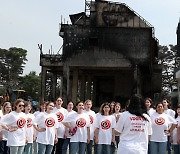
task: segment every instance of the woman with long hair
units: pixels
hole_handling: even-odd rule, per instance
[[[24,111],[24,100],[20,99],[17,99],[14,103],[14,108],[15,110],[11,112],[5,117],[2,119],[1,123],[2,127],[8,131],[7,147],[8,145],[10,148],[10,154],[22,154],[24,151],[25,144],[27,141],[27,136],[26,132],[27,128],[27,124],[26,126],[27,120],[25,114],[21,111]]]
[[[168,140],[167,135],[169,134],[169,130],[174,130],[172,129],[175,128],[176,124],[176,122],[174,118],[170,116],[165,113],[164,112],[164,107],[162,102],[161,101],[156,104],[156,111],[155,113],[151,115],[152,129],[152,134],[150,140],[150,150],[151,154],[165,154],[166,152],[167,146],[167,142]],[[171,128],[169,129],[169,127],[171,124]]]
[[[146,97],[144,101],[146,106],[147,112],[149,115],[150,117],[155,111],[153,107],[153,102],[151,98],[147,97],[147,99]]]
[[[121,110],[121,104],[118,102],[116,102],[115,105],[115,113],[113,115],[115,116],[116,122],[117,123],[122,113]],[[115,139],[117,147],[118,147],[119,139],[119,135],[115,135]]]
[[[148,146],[148,140],[149,134],[150,136],[152,132],[151,127],[151,122],[150,117],[146,114],[147,112],[143,99],[139,96],[137,95],[135,95],[130,98],[130,99],[127,111],[123,112],[120,117],[118,121],[115,129],[117,134],[121,135],[120,136],[120,141],[118,147],[118,154],[126,153],[127,154],[147,154]]]
[[[170,140],[172,143],[174,151],[174,154],[180,154],[180,104],[178,104],[176,111],[175,117],[177,122],[177,126],[176,127],[173,131],[173,132],[170,136]]]
[[[28,141],[26,145],[25,146],[24,153],[27,154],[32,154],[32,150],[33,152],[32,148],[33,142],[35,139],[35,130],[33,126],[33,121],[35,117],[31,112],[32,110],[32,103],[30,102],[25,102],[25,113],[27,120],[27,133]]]
[[[46,108],[46,103],[47,102],[44,101],[40,102],[39,106],[39,110],[33,113],[33,114],[36,118],[38,115],[39,114],[43,112],[45,112]],[[36,141],[36,139],[33,144],[33,150],[34,154],[37,154],[38,152],[38,145]],[[36,136],[37,138],[38,131],[36,131]]]
[[[71,134],[70,143],[70,154],[84,154],[86,150],[87,145],[90,141],[90,121],[88,115],[83,112],[84,110],[84,103],[82,102],[78,102],[76,105],[77,109],[77,113],[73,113],[68,116],[67,117],[64,121],[63,124],[69,129],[70,129]]]
[[[115,144],[115,137],[114,130],[116,123],[115,118],[111,113],[111,107],[109,103],[104,103],[102,106],[100,113],[101,113],[100,115],[96,117],[95,126],[95,135],[96,153],[99,154],[110,154],[112,153],[111,144]]]
[[[0,154],[9,154],[10,150],[9,152],[9,147],[7,145],[8,131],[4,129],[3,128],[1,132],[2,140],[0,142]],[[2,114],[3,114],[1,118],[1,120],[5,117],[12,111],[12,107],[10,102],[5,102],[2,107]]]
[[[53,113],[54,103],[52,102],[47,102],[46,107],[46,112],[41,112],[35,119],[33,123],[34,127],[38,132],[37,136],[38,150],[38,154],[51,154],[51,153],[53,149],[54,144],[57,143],[58,140],[57,135],[58,121],[57,116]]]
[[[65,140],[63,144],[62,151],[63,154],[67,154],[67,153],[68,145],[70,150],[70,141],[71,135],[69,134],[69,130],[70,129],[66,128],[65,136]],[[74,107],[74,103],[71,101],[70,100],[67,104],[67,106],[68,116],[73,113],[75,113],[74,109],[73,111]]]

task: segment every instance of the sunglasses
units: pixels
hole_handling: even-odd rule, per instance
[[[24,105],[20,105],[22,104],[18,105],[18,107],[24,107]]]

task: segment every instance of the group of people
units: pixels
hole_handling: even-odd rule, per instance
[[[79,102],[74,105],[73,101],[68,101],[66,109],[62,107],[63,103],[63,99],[59,96],[55,102],[40,102],[39,111],[32,113],[32,104],[21,99],[17,99],[12,105],[10,102],[5,102],[0,113],[0,136],[1,140],[0,145],[0,154],[82,154],[115,154],[115,150],[119,154],[125,153],[126,154],[165,154],[168,148],[170,153],[173,146],[174,154],[180,154],[180,106],[179,104],[176,111],[168,109],[169,101],[165,99],[156,104],[155,108],[152,107],[153,104],[151,99],[147,97],[144,101],[139,95],[133,95],[128,101],[126,108],[122,113],[121,104],[118,102],[107,102],[102,104],[98,113],[95,113],[92,109],[93,104],[91,100],[87,100],[84,102]]]

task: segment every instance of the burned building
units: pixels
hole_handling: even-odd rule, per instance
[[[93,100],[95,106],[100,106],[102,102],[115,100],[123,103],[134,93],[140,94],[146,97],[154,97],[154,94],[161,92],[161,67],[158,65],[156,60],[158,56],[158,41],[154,35],[154,27],[149,23],[126,4],[114,2],[97,0],[95,1],[89,1],[85,0],[85,12],[70,15],[71,24],[61,23],[59,34],[63,39],[62,54],[45,54],[41,53],[40,58],[40,64],[42,67],[42,88],[41,97],[45,100],[53,100],[58,96],[62,96],[65,102],[72,99],[73,101],[90,99]]]

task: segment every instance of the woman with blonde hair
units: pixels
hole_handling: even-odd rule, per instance
[[[10,148],[10,154],[22,154],[24,150],[25,143],[27,142],[27,138],[26,133],[27,126],[26,124],[27,120],[25,115],[22,111],[24,110],[24,100],[20,99],[18,99],[14,102],[14,106],[15,110],[11,112],[5,117],[1,120],[1,124],[4,129],[8,131],[7,146],[11,147]]]

